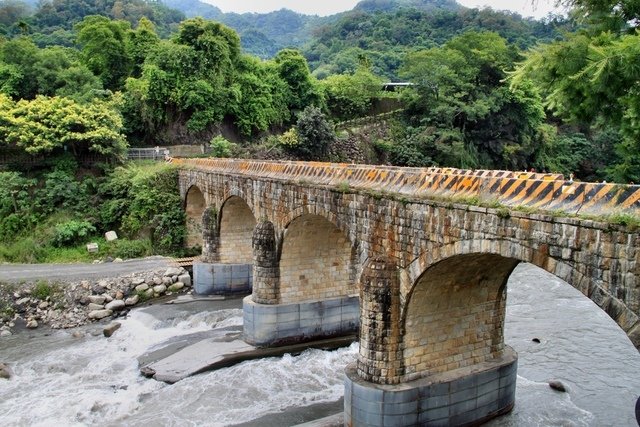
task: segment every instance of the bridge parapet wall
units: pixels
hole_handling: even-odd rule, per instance
[[[509,206],[524,206],[546,211],[561,211],[571,214],[611,214],[621,212],[640,214],[640,186],[614,184],[565,181],[561,175],[523,172],[455,169],[451,168],[411,168],[315,162],[273,162],[230,159],[172,159],[178,165],[227,174],[240,174],[256,178],[271,179],[294,182],[304,185],[317,185],[338,187],[342,189],[366,190],[417,198],[447,198],[464,199],[472,203],[496,203]]]

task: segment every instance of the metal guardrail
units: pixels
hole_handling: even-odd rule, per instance
[[[169,150],[160,147],[142,148],[137,148],[129,148],[127,154],[127,158],[130,160],[155,160],[159,161],[164,160],[169,154]]]

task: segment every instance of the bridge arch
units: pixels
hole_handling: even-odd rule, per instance
[[[225,200],[221,206],[218,218],[219,236],[220,241],[219,246],[219,259],[221,263],[236,264],[252,264],[253,260],[252,239],[253,232],[257,222],[252,210],[244,199],[236,195],[232,195]]]
[[[311,300],[327,299],[350,295],[356,293],[356,248],[344,231],[335,224],[335,215],[315,209],[304,209],[285,226],[282,232],[279,257],[280,275],[280,303],[290,303]]]
[[[506,284],[514,268],[522,261],[530,263],[549,272],[579,290],[608,314],[632,339],[631,332],[638,327],[637,317],[619,301],[602,288],[596,280],[585,276],[571,266],[550,256],[546,244],[531,248],[511,241],[503,240],[471,241],[465,240],[427,250],[410,265],[403,281],[400,333],[402,337],[402,381],[410,381],[427,375],[478,364],[500,356],[504,348],[504,324],[506,308]]]
[[[207,207],[205,196],[197,185],[191,185],[186,192],[184,200],[184,206],[186,217],[186,226],[187,230],[186,243],[187,247],[192,247],[202,245],[202,240],[203,224],[202,219],[204,212]]]

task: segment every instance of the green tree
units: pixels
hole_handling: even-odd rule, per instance
[[[122,120],[114,101],[104,101],[96,100],[89,104],[80,104],[68,98],[38,96],[33,100],[20,100],[8,111],[4,111],[0,119],[0,135],[4,136],[6,142],[31,154],[48,153],[67,149],[75,154],[89,151],[122,159],[126,152],[127,144],[121,132]]]
[[[298,138],[298,144],[293,147],[297,154],[306,160],[321,160],[325,159],[329,145],[335,140],[335,135],[331,126],[322,112],[318,107],[310,106],[299,114],[295,128]]]
[[[131,25],[125,21],[113,21],[103,16],[86,16],[82,21],[73,27],[77,33],[77,41],[81,48],[84,62],[93,73],[100,78],[106,88],[112,90],[118,90],[122,88],[126,79],[129,75],[132,67],[131,60],[127,48],[127,34]]]
[[[402,75],[416,85],[405,93],[408,121],[425,143],[422,151],[426,158],[445,166],[518,169],[527,166],[539,145],[538,130],[544,119],[544,113],[541,100],[534,86],[529,82],[516,89],[510,89],[503,81],[505,74],[503,70],[513,63],[514,53],[505,40],[495,33],[485,32],[468,32],[449,41],[442,48],[433,48],[409,54],[401,70]]]
[[[311,105],[321,105],[322,99],[317,83],[310,73],[309,67],[305,58],[298,50],[292,49],[285,49],[278,52],[274,59],[280,77],[287,83],[288,87],[287,105],[292,112],[301,111]]]
[[[372,106],[372,102],[381,92],[382,80],[376,76],[365,66],[361,66],[354,74],[343,74],[330,76],[321,82],[325,95],[327,107],[333,116],[341,120],[347,120],[362,116],[369,112]]]

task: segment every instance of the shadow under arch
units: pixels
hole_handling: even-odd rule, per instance
[[[244,199],[236,195],[232,195],[223,202],[220,209],[218,217],[218,226],[220,243],[219,246],[219,259],[221,263],[232,264],[253,264],[252,239],[253,231],[257,222],[252,210]]]
[[[357,248],[346,232],[337,225],[333,214],[316,209],[302,209],[294,211],[299,215],[291,215],[282,232],[278,257],[280,269],[280,303],[286,303],[327,299],[352,295],[356,293]]]
[[[187,191],[184,200],[184,207],[186,218],[186,227],[187,235],[185,241],[186,247],[192,247],[202,245],[202,233],[203,229],[202,218],[204,212],[207,207],[207,203],[204,194],[197,185],[191,185]]]

